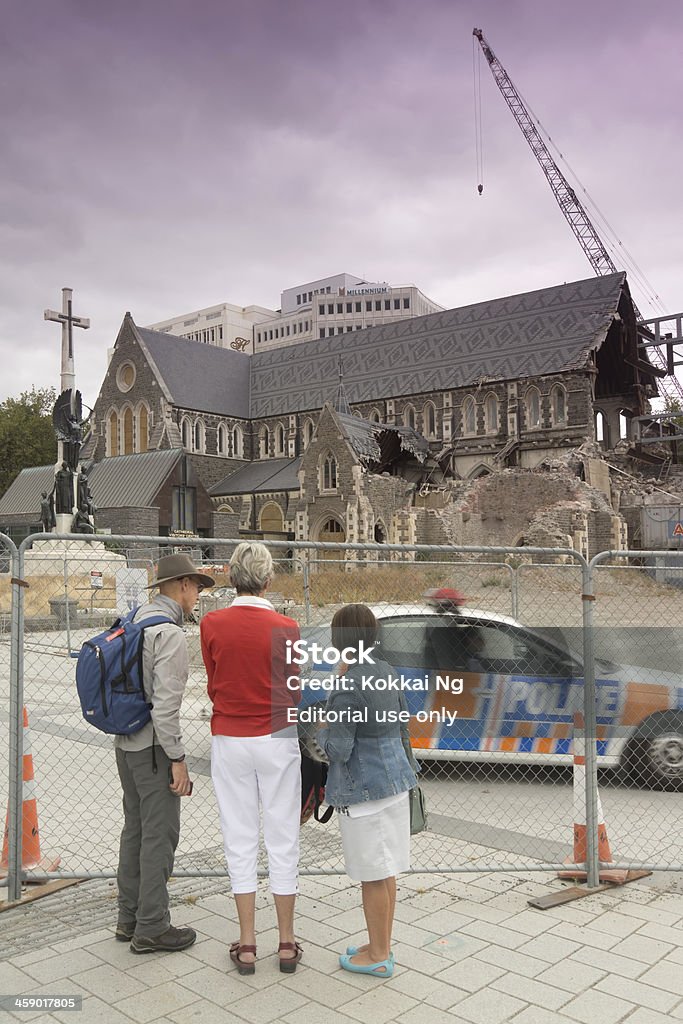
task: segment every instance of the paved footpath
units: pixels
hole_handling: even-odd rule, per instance
[[[184,953],[136,956],[113,938],[115,890],[112,882],[94,881],[70,888],[29,905],[0,914],[0,994],[83,995],[83,1011],[0,1013],[2,1020],[96,1024],[207,1024],[284,1022],[288,1024],[500,1024],[566,1024],[570,1022],[609,1024],[667,1024],[683,1019],[683,879],[665,874],[594,896],[544,913],[527,907],[527,898],[559,889],[551,875],[410,875],[401,877],[396,914],[394,978],[384,981],[340,971],[337,955],[363,933],[358,888],[337,875],[302,879],[296,932],[304,947],[304,959],[294,975],[281,975],[277,968],[274,912],[265,888],[258,896],[258,963],[254,977],[239,977],[228,958],[227,944],[237,937],[233,904],[224,879],[183,879],[171,883],[174,924],[190,924],[199,932],[196,944]]]

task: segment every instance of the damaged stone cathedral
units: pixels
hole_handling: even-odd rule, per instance
[[[91,419],[91,432],[82,450],[97,510],[96,527],[125,534],[260,538],[338,542],[571,545],[589,556],[607,548],[628,546],[627,530],[602,452],[621,441],[637,444],[630,420],[647,415],[661,374],[639,347],[636,321],[625,273],[616,273],[252,354],[201,343],[137,326],[129,312],[125,315]],[[31,529],[52,466],[23,470],[0,502],[0,529]]]

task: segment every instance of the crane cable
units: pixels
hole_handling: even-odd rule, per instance
[[[656,290],[636,262],[635,259],[623,243],[573,168],[556,145],[549,133],[518,88],[517,90],[522,100],[537,126],[562,163],[567,169],[591,208],[607,236],[601,235],[601,240],[612,256],[616,256],[617,262],[621,262],[640,286],[648,302],[663,314],[667,314],[667,310]]]
[[[483,149],[481,103],[481,50],[474,35],[473,38],[473,82],[474,104],[475,142],[477,185],[479,195],[483,194]]]

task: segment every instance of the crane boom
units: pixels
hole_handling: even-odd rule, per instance
[[[478,40],[491,69],[494,79],[547,179],[563,214],[568,222],[595,272],[599,276],[614,273],[617,269],[583,206],[552,157],[531,116],[511,79],[486,40],[481,29],[474,28],[473,33]]]
[[[475,28],[472,34],[477,38],[500,91],[544,173],[562,213],[569,224],[597,276],[618,272],[617,268],[584,207],[554,160],[513,82],[507,72],[490,47],[481,29]],[[677,377],[673,376],[668,380],[660,380],[661,388],[668,397],[683,398],[683,388]],[[658,347],[651,347],[650,351],[655,363],[661,368],[667,369],[667,360]],[[632,299],[636,319],[641,321],[645,319]]]

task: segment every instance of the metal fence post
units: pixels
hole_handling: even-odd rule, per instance
[[[22,840],[23,817],[22,812],[23,788],[23,600],[23,552],[18,550],[8,537],[5,542],[10,549],[11,559],[11,620],[9,738],[8,851],[8,902],[19,900],[21,896]]]
[[[511,573],[511,614],[513,618],[518,618],[519,596],[519,572],[520,566],[509,566]]]
[[[302,552],[303,583],[305,618],[306,625],[309,625],[311,620],[310,589],[310,574],[309,551]]]
[[[582,564],[583,589],[582,600],[584,684],[585,760],[585,786],[587,845],[587,887],[597,887],[599,882],[598,816],[597,761],[597,736],[593,604],[595,600],[593,573],[593,564]]]

